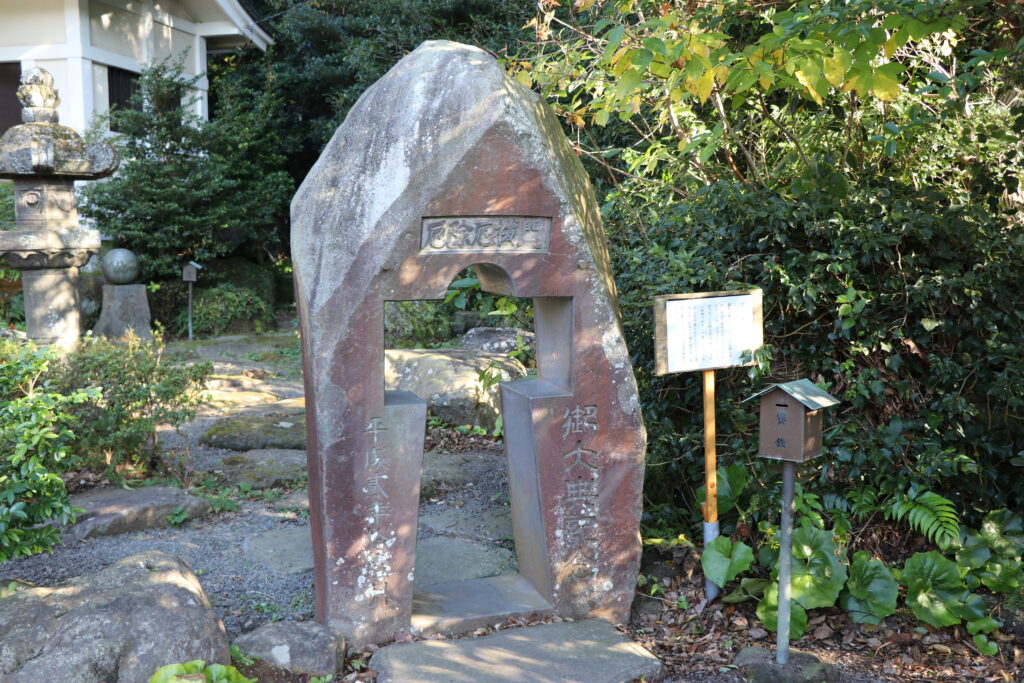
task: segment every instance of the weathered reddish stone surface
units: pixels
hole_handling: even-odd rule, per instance
[[[551,111],[540,98],[507,77],[491,57],[476,48],[441,41],[424,43],[367,91],[351,111],[300,188],[292,204],[292,240],[305,369],[311,512],[314,537],[317,619],[340,631],[353,645],[387,638],[408,628],[415,561],[416,506],[425,406],[419,399],[383,391],[383,301],[442,298],[450,282],[466,267],[474,266],[485,290],[534,299],[539,376],[501,385],[515,539],[520,573],[560,615],[625,621],[631,603],[640,554],[639,533],[645,437],[630,360],[621,333],[604,235],[592,186]]]

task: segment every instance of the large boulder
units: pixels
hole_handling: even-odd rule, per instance
[[[22,590],[0,600],[0,680],[11,683],[57,681],[64,683],[138,683],[146,681],[159,666],[198,659],[208,662],[229,663],[228,637],[190,567],[181,559],[154,550],[129,556],[95,575],[74,578],[56,587],[35,587]]]
[[[533,332],[517,328],[507,327],[475,327],[465,332],[460,340],[460,344],[463,349],[485,351],[494,353],[509,354],[519,349],[532,354],[535,343],[535,336]]]
[[[385,355],[384,385],[387,389],[409,391],[427,402],[431,414],[446,422],[456,425],[477,425],[489,430],[494,428],[501,408],[498,382],[524,378],[527,370],[520,362],[503,354],[476,350],[445,349],[441,350],[388,350]]]

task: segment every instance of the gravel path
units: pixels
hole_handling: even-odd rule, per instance
[[[237,511],[220,513],[179,526],[91,539],[63,544],[52,553],[18,559],[0,565],[0,580],[21,579],[39,585],[52,585],[79,575],[95,573],[125,557],[146,550],[158,550],[184,558],[196,573],[208,597],[223,620],[231,637],[276,618],[305,619],[312,615],[312,571],[287,575],[265,567],[244,552],[243,545],[247,537],[286,526],[309,526],[296,512],[280,512],[267,502],[243,502]]]
[[[268,568],[245,551],[246,539],[278,529],[309,529],[305,487],[293,489],[273,489],[269,495],[253,492],[248,498],[235,496],[239,509],[217,513],[173,527],[67,542],[56,547],[52,553],[17,559],[0,564],[0,583],[18,579],[38,585],[53,585],[77,576],[95,573],[131,554],[154,549],[179,556],[189,562],[232,638],[274,619],[302,620],[312,618],[313,570],[287,573]],[[214,404],[204,408],[196,418],[176,433],[169,429],[160,430],[160,445],[171,458],[181,458],[186,451],[197,471],[192,482],[201,481],[201,472],[215,469],[220,461],[236,452],[199,445],[198,437],[218,419],[242,413],[273,413],[284,409],[301,420],[301,407],[294,404],[295,397],[301,396],[301,381],[293,366],[298,358],[279,352],[291,343],[289,335],[269,335],[263,338],[224,337],[215,343],[201,342],[170,344],[166,353],[184,360],[214,361],[219,376],[239,378],[239,382],[215,380]],[[468,444],[472,458],[465,467],[471,482],[448,488],[442,486],[421,506],[420,517],[457,509],[459,517],[475,521],[486,510],[502,507],[508,497],[504,454],[498,445],[479,442]],[[461,535],[420,526],[417,538]],[[460,537],[479,541],[471,529]],[[460,450],[459,445],[447,444],[438,450]],[[499,545],[512,548],[511,541],[500,541]],[[245,373],[258,376],[250,382]]]

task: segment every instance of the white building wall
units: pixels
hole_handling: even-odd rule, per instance
[[[0,0],[0,48],[17,47],[23,46],[29,36],[34,37],[33,43],[41,46],[65,44],[65,36],[63,18],[64,0]],[[4,56],[0,61],[15,61]]]
[[[202,10],[209,21],[199,24],[179,0],[0,0],[0,62],[20,62],[23,71],[36,65],[47,69],[54,76],[61,98],[59,110],[61,122],[78,130],[87,128],[95,116],[105,114],[109,109],[107,67],[112,66],[138,73],[149,63],[170,56],[184,55],[184,72],[191,77],[203,73],[206,67],[206,36],[231,35],[242,30],[234,17],[234,23],[222,12],[225,0],[212,0],[204,4],[191,3]],[[196,112],[205,117],[208,111],[207,81],[204,75],[197,83],[198,97]],[[252,35],[265,47],[268,37]],[[232,4],[228,9],[236,15],[239,9]],[[245,29],[247,35],[253,32],[252,26]]]

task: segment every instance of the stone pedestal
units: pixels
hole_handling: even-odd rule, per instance
[[[64,349],[71,349],[76,345],[80,334],[80,320],[78,294],[78,267],[22,271],[22,281],[27,334],[32,341],[40,345],[54,345]]]
[[[145,285],[108,285],[103,286],[102,308],[100,318],[93,330],[94,336],[103,336],[113,340],[121,340],[131,329],[137,337],[146,341],[152,341],[153,337],[150,329],[151,317]]]

